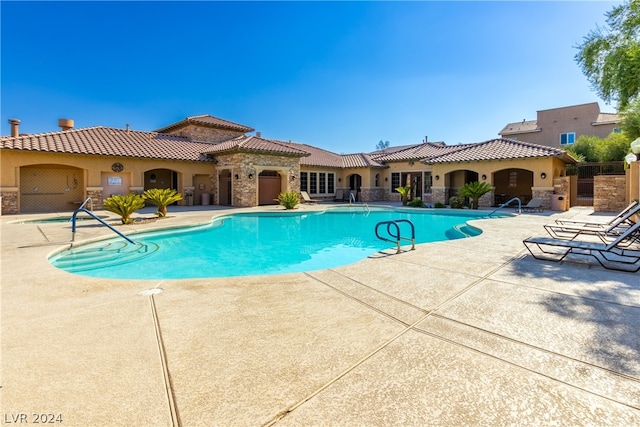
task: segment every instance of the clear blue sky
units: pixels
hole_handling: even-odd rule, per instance
[[[76,127],[101,125],[124,128],[127,123],[135,130],[154,130],[192,115],[209,114],[256,128],[265,137],[307,143],[339,153],[372,152],[379,140],[390,141],[391,146],[419,143],[424,139],[452,144],[484,141],[496,137],[506,123],[535,118],[537,110],[597,101],[606,113],[616,109],[599,100],[574,60],[577,45],[590,30],[605,23],[605,13],[619,2],[116,2],[1,2],[1,135],[9,135],[8,117],[21,119],[21,133],[57,131],[57,118],[74,118]]]

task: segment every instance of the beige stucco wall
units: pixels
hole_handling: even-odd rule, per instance
[[[566,133],[575,132],[576,139],[581,135],[596,136],[602,138],[607,137],[615,128],[620,127],[616,124],[611,124],[593,125],[592,123],[598,118],[599,108],[597,104],[585,104],[566,108],[562,108],[537,111],[537,125],[540,131],[514,134],[505,134],[504,138],[510,138],[552,147],[560,147],[560,133]]]
[[[96,198],[94,206],[101,206],[102,200],[112,194],[127,193],[150,187],[151,183],[145,183],[145,172],[157,169],[168,169],[177,173],[178,179],[176,190],[181,193],[193,186],[193,176],[198,174],[213,175],[215,164],[207,162],[191,162],[102,156],[10,150],[2,150],[0,158],[0,184],[3,201],[3,213],[19,213],[20,199],[20,169],[25,166],[45,165],[58,167],[62,166],[75,168],[79,170],[78,178],[83,189],[82,199],[91,196]],[[110,177],[121,177],[124,185],[129,185],[128,190],[121,186],[110,188],[103,185]],[[125,168],[120,172],[112,172],[113,163],[120,163]],[[156,188],[170,188],[169,183],[164,187],[157,183]],[[6,202],[5,197],[9,200],[13,198],[13,203]],[[74,206],[69,206],[70,211]]]

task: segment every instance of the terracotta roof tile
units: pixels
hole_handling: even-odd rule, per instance
[[[165,133],[169,130],[182,127],[191,124],[202,125],[210,127],[221,128],[228,129],[245,133],[254,131],[253,128],[205,114],[206,115],[191,116],[157,130],[158,133]]]
[[[478,161],[549,157],[557,157],[561,158],[568,163],[576,163],[575,159],[562,150],[545,146],[513,140],[499,138],[480,143],[460,145],[451,147],[457,149],[423,160],[426,164]]]
[[[376,168],[385,167],[385,168],[389,166],[387,166],[372,159],[369,154],[361,153],[356,153],[358,154],[340,155],[344,169],[345,168],[357,168],[378,167]]]
[[[0,137],[0,148],[5,149],[96,155],[194,161],[212,161],[204,153],[211,148],[211,144],[190,141],[188,138],[152,132],[132,131],[98,126],[100,127],[83,128],[47,133],[28,135]]]
[[[301,143],[278,141],[283,144],[308,152],[309,156],[300,160],[301,166],[311,166],[322,167],[343,168],[387,167],[372,158],[369,154],[362,153],[352,154],[338,154],[316,147]]]
[[[386,153],[382,152],[378,152],[372,153],[372,157],[377,161],[382,162],[390,162],[414,160],[418,161],[446,152],[450,151],[452,146],[447,146],[442,142],[432,143],[428,142],[409,146],[401,150]]]
[[[265,139],[254,136],[242,136],[230,140],[215,144],[210,144],[206,152],[214,154],[225,152],[231,152],[235,151],[246,152],[264,152],[275,153],[285,155],[291,155],[301,157],[305,157],[311,155],[307,151],[294,147],[288,145],[278,141]]]

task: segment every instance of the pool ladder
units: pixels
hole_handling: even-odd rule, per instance
[[[89,196],[81,205],[78,209],[75,210],[70,220],[68,220],[72,222],[72,236],[71,241],[73,242],[75,238],[76,229],[77,223],[77,215],[79,212],[83,212],[87,214],[91,217],[97,220],[105,226],[124,239],[131,244],[135,244],[135,242],[111,226],[96,215],[91,211],[85,208],[86,204],[93,201]]]
[[[383,221],[376,224],[375,231],[376,237],[381,240],[397,244],[397,253],[401,253],[401,241],[404,240],[411,241],[412,246],[410,250],[415,250],[415,229],[414,225],[410,220],[404,219],[399,219],[397,220]],[[409,224],[411,232],[411,238],[401,236],[400,227],[401,222]],[[380,236],[379,227],[386,225],[386,230],[388,237]]]

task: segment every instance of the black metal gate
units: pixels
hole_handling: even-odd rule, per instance
[[[567,168],[567,175],[577,175],[577,192],[576,205],[581,206],[593,206],[594,188],[594,177],[600,175],[625,175],[624,162],[581,163]]]

